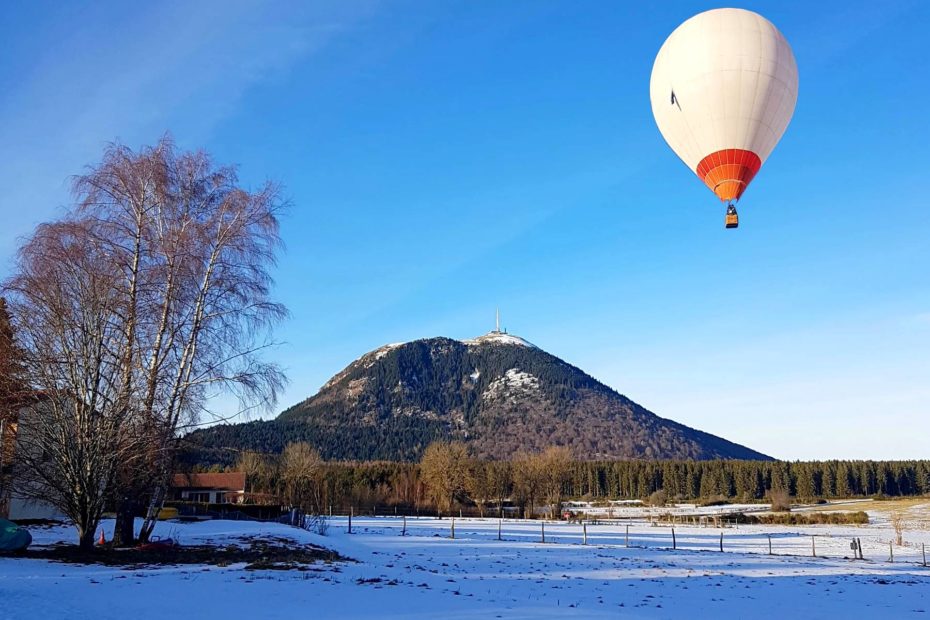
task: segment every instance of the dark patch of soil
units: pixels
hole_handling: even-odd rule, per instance
[[[246,563],[246,570],[315,570],[308,566],[319,562],[328,563],[350,560],[333,551],[311,545],[301,545],[282,538],[239,538],[246,546],[232,545],[221,546],[209,545],[184,545],[163,549],[111,548],[98,548],[88,551],[73,545],[62,544],[28,549],[17,557],[56,561],[79,564],[102,565],[134,569],[158,566],[181,565],[209,565],[222,567],[238,563]]]

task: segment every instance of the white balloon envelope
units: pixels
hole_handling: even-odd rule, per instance
[[[653,113],[659,129],[669,146],[723,202],[737,201],[781,138],[794,112],[798,90],[798,72],[793,53],[787,41],[774,25],[762,16],[748,10],[725,8],[700,13],[681,24],[665,41],[656,58],[651,76],[650,95]]]

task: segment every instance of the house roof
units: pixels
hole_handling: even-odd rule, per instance
[[[229,472],[227,473],[184,473],[174,474],[172,482],[172,488],[206,488],[239,491],[245,491],[246,475],[244,472]]]

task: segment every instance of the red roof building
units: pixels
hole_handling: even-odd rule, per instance
[[[242,503],[245,497],[246,477],[245,472],[229,472],[227,473],[180,473],[173,476],[170,492],[171,499],[178,501],[209,503]]]

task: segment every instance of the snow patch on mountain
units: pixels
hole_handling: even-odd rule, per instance
[[[537,347],[528,341],[518,336],[501,332],[492,331],[482,336],[472,339],[467,339],[462,341],[465,345],[473,346],[485,344],[501,344],[522,346],[535,349]]]
[[[388,354],[392,350],[396,348],[400,347],[404,345],[404,343],[391,343],[393,344],[388,344],[381,347],[374,352],[374,359],[377,360],[382,358]]]
[[[484,393],[482,398],[489,399],[496,399],[506,395],[513,396],[518,393],[531,391],[539,389],[540,383],[537,377],[529,373],[521,371],[515,367],[506,371],[505,374],[492,382]]]

